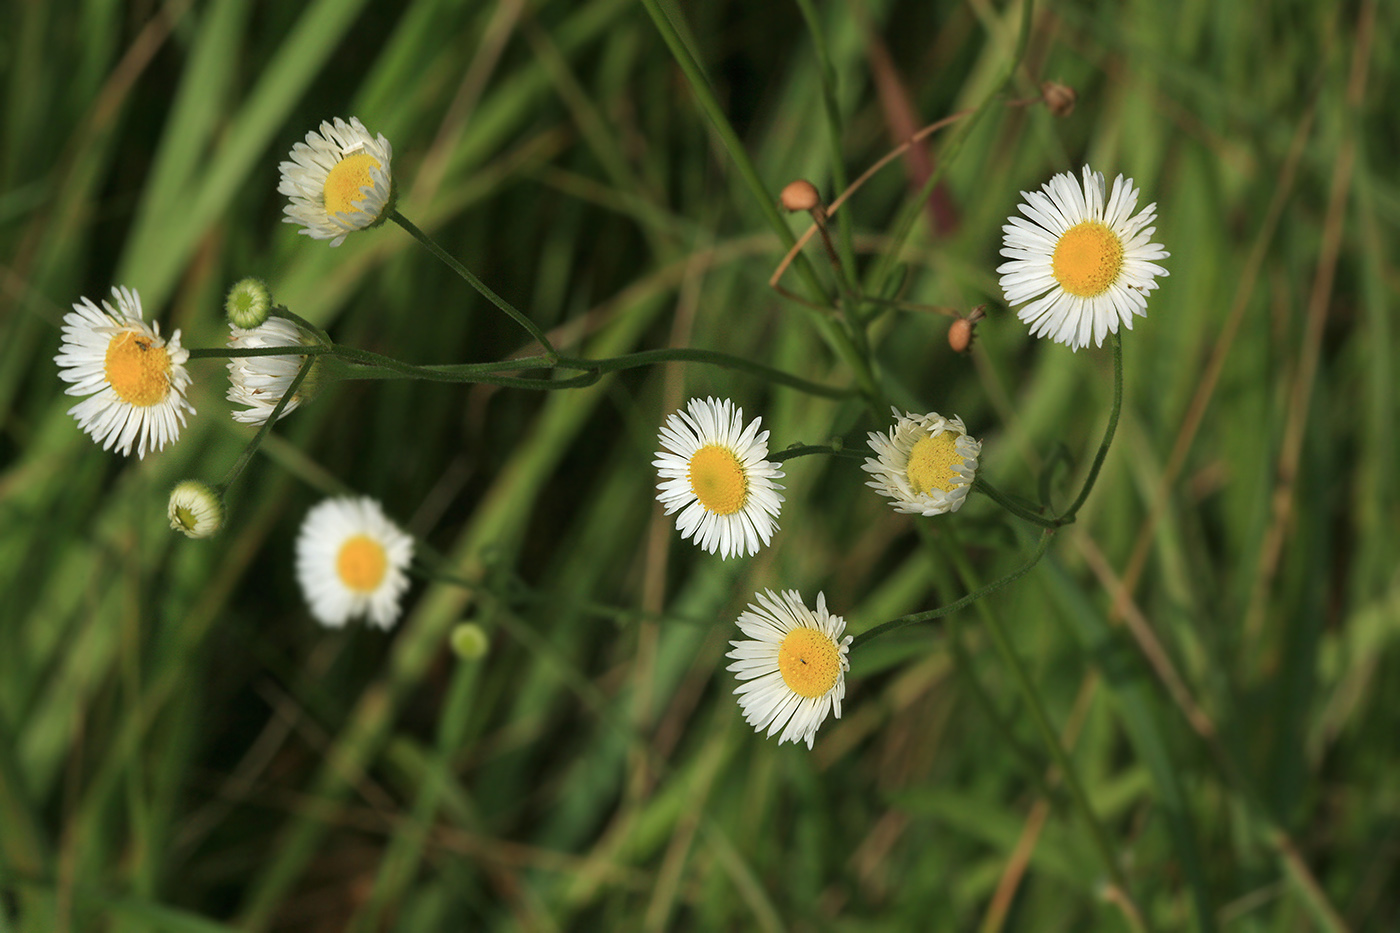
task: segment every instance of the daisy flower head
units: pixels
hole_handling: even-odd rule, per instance
[[[339,246],[349,233],[377,225],[387,219],[392,209],[395,193],[391,170],[392,147],[384,135],[372,136],[358,119],[353,117],[348,123],[338,117],[331,122],[321,122],[320,132],[308,132],[305,143],[296,143],[290,153],[291,160],[280,163],[279,193],[290,197],[284,222],[302,225],[301,233],[320,240],[330,239],[332,247]]]
[[[227,363],[230,383],[226,399],[247,408],[231,412],[233,419],[241,423],[264,424],[291,385],[305,359],[306,355],[230,357]],[[320,341],[295,323],[281,317],[270,317],[261,325],[247,330],[230,324],[229,348],[234,349],[319,345]],[[279,421],[314,396],[317,388],[317,363],[312,368],[282,410]]]
[[[693,538],[698,546],[725,559],[735,555],[752,555],[771,540],[783,499],[775,480],[785,476],[776,463],[766,461],[768,431],[760,431],[760,417],[744,426],[742,409],[734,407],[730,400],[692,399],[685,410],[672,413],[658,435],[661,448],[653,462],[660,479],[657,497],[668,515],[678,511],[677,528],[685,539]]]
[[[892,409],[896,422],[887,435],[869,431],[868,442],[877,457],[866,459],[862,467],[875,478],[865,484],[891,499],[896,511],[927,516],[957,511],[962,505],[975,477],[982,443],[969,435],[959,417],[946,418],[934,412],[919,415]]]
[[[746,640],[733,640],[727,656],[735,661],[726,668],[742,683],[734,691],[747,722],[757,731],[766,731],[769,737],[781,730],[779,743],[805,741],[810,751],[817,730],[829,713],[840,719],[845,690],[844,674],[849,670],[848,650],[853,636],[841,637],[845,627],[844,618],[828,613],[823,592],[818,594],[815,612],[806,607],[799,592],[791,590],[778,594],[765,589],[736,621]]]
[[[1099,347],[1108,333],[1117,333],[1119,324],[1131,330],[1134,315],[1146,316],[1146,294],[1157,287],[1156,277],[1170,274],[1154,261],[1169,257],[1161,244],[1151,242],[1156,214],[1155,202],[1133,215],[1139,193],[1131,180],[1118,175],[1109,194],[1106,190],[1104,176],[1085,165],[1080,183],[1071,173],[1057,174],[1037,192],[1022,192],[1024,200],[1018,207],[1024,217],[1011,217],[1005,227],[1001,255],[1011,260],[997,267],[1006,301],[1012,305],[1026,303],[1017,316],[1031,326],[1032,336],[1046,336],[1075,350],[1092,342]]]
[[[413,540],[386,517],[378,503],[366,496],[326,499],[311,509],[303,521],[296,545],[296,567],[299,584],[313,616],[327,627],[343,627],[351,617],[363,616],[380,629],[389,629],[400,614],[400,600],[409,585],[405,570],[412,559]]]
[[[207,484],[196,480],[185,480],[176,485],[171,491],[168,502],[168,517],[171,529],[178,531],[193,539],[202,539],[210,537],[217,533],[223,525],[225,514],[223,499],[219,492]]]
[[[137,292],[123,287],[112,288],[116,306],[104,300],[100,308],[85,297],[64,317],[62,346],[55,358],[61,380],[71,383],[65,394],[86,397],[67,411],[95,441],[128,457],[134,445],[139,458],[177,440],[187,415],[196,411],[185,396],[191,381],[185,367],[190,353],[180,345],[180,330],[174,330],[168,341],[161,337],[158,324],[146,325]]]

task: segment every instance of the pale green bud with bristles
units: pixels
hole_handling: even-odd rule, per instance
[[[459,659],[466,661],[477,661],[484,657],[489,648],[489,638],[482,627],[474,623],[460,623],[452,630],[449,640],[452,649]]]
[[[247,277],[235,284],[229,292],[225,304],[226,315],[231,324],[239,328],[250,329],[260,326],[267,320],[272,308],[272,299],[266,284],[257,278]]]
[[[168,506],[168,515],[171,528],[193,539],[201,539],[211,537],[223,527],[225,510],[222,496],[217,490],[205,483],[195,480],[185,480],[176,485],[171,491]]]

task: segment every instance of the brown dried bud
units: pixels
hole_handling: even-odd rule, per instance
[[[818,189],[811,183],[803,179],[797,179],[785,186],[780,195],[780,204],[789,212],[810,211],[819,206],[821,201]]]
[[[1073,112],[1077,99],[1077,93],[1070,86],[1054,81],[1044,81],[1041,86],[1042,98],[1052,115],[1059,117],[1067,117]]]
[[[950,326],[948,337],[950,347],[956,352],[965,353],[970,350],[975,334],[975,326],[985,315],[984,306],[979,306],[971,311],[967,317],[958,317]]]

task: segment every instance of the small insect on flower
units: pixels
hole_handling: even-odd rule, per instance
[[[87,397],[69,409],[81,428],[106,448],[129,456],[134,445],[140,460],[148,449],[157,451],[177,439],[187,416],[196,412],[185,396],[191,381],[185,367],[190,353],[180,345],[180,330],[175,330],[167,341],[161,337],[158,324],[146,325],[139,297],[134,290],[116,286],[111,290],[117,306],[103,300],[101,308],[85,297],[64,318],[62,347],[55,357],[60,379],[71,384],[64,392]]]
[[[381,629],[389,629],[400,615],[400,599],[409,586],[406,571],[413,555],[413,540],[388,519],[377,502],[367,497],[326,499],[311,509],[303,522],[296,545],[298,581],[313,616],[328,627],[342,627],[352,617],[363,616]]]
[[[1076,349],[1101,344],[1108,333],[1117,333],[1119,325],[1131,330],[1134,315],[1146,316],[1146,293],[1158,287],[1156,278],[1170,273],[1152,261],[1169,257],[1161,244],[1149,242],[1155,230],[1155,202],[1133,216],[1139,193],[1131,180],[1119,175],[1107,197],[1104,176],[1084,166],[1081,183],[1068,173],[1056,175],[1037,192],[1021,192],[1025,200],[1017,208],[1030,219],[1011,217],[1005,227],[1001,255],[1011,260],[999,266],[1000,284],[1009,305],[1024,304],[1017,316],[1030,325],[1033,336],[1045,336]]]
[[[896,511],[927,516],[957,511],[963,504],[974,480],[982,443],[969,436],[960,417],[945,418],[934,412],[918,415],[892,409],[896,422],[887,435],[868,432],[869,445],[877,456],[865,460],[862,468],[875,476],[866,485],[889,497]]]
[[[284,222],[299,224],[304,228],[298,232],[316,239],[330,239],[332,247],[339,246],[349,233],[375,226],[385,221],[392,212],[396,193],[391,170],[392,147],[384,135],[372,136],[358,119],[352,117],[348,124],[338,117],[332,122],[322,122],[319,132],[308,132],[305,142],[294,144],[289,160],[279,164],[281,176],[278,191],[290,198]]]
[[[734,691],[747,722],[757,731],[766,731],[769,737],[782,730],[778,743],[804,741],[811,750],[816,732],[829,713],[839,720],[845,692],[844,674],[849,670],[848,650],[853,637],[842,638],[845,620],[828,612],[823,592],[818,594],[815,611],[809,610],[795,589],[778,594],[765,589],[736,621],[746,640],[730,640],[731,650],[725,656],[735,661],[726,668],[742,683]]]
[[[678,511],[677,528],[685,539],[691,538],[709,553],[719,553],[722,559],[737,555],[752,555],[771,540],[783,499],[775,480],[785,476],[776,463],[766,461],[768,431],[760,431],[761,419],[756,418],[745,428],[742,411],[727,400],[691,399],[686,410],[671,414],[659,434],[661,448],[653,462],[660,479],[658,497],[668,515]]]

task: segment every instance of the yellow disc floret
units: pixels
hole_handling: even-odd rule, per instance
[[[724,446],[714,444],[699,448],[689,460],[688,478],[693,492],[700,503],[707,511],[719,515],[728,515],[741,511],[747,498],[748,482],[743,466],[734,452]]]
[[[957,434],[951,431],[945,431],[934,437],[922,437],[912,446],[906,470],[911,487],[916,495],[922,495],[936,488],[949,493],[955,486],[962,485],[961,477],[953,470],[965,460],[957,451]]]
[[[109,343],[105,357],[105,371],[106,381],[124,402],[137,407],[148,407],[164,401],[170,390],[171,363],[166,348],[144,334],[133,331],[124,331],[114,336]]]
[[[323,190],[324,203],[328,214],[357,213],[362,210],[358,205],[364,198],[362,188],[374,186],[372,171],[381,168],[381,163],[371,155],[361,152],[348,155],[332,168],[327,175]]]
[[[383,547],[378,541],[366,535],[361,534],[348,538],[340,549],[336,563],[337,573],[347,588],[362,593],[370,593],[377,589],[384,577],[388,566],[387,556]]]
[[[835,685],[841,672],[840,652],[835,642],[823,632],[813,628],[797,627],[787,634],[779,646],[778,657],[778,668],[787,687],[800,696],[810,698],[821,697]]]
[[[1124,255],[1123,245],[1117,234],[1104,224],[1096,221],[1085,221],[1067,230],[1059,239],[1052,257],[1052,274],[1065,291],[1078,297],[1089,298],[1103,293],[1116,281],[1122,268]]]

